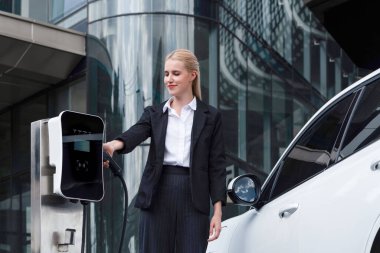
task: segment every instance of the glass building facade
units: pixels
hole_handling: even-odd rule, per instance
[[[303,125],[328,99],[347,86],[357,80],[362,71],[357,68],[306,7],[302,0],[222,0],[170,0],[166,1],[144,0],[139,1],[111,0],[77,1],[71,0],[54,1],[50,0],[8,1],[0,0],[0,10],[87,33],[87,56],[85,62],[72,73],[68,79],[51,89],[39,93],[0,112],[0,123],[2,139],[0,166],[0,225],[0,252],[30,252],[30,122],[55,116],[62,110],[72,110],[100,115],[106,122],[106,140],[111,140],[136,122],[146,106],[159,103],[169,98],[163,83],[163,67],[166,54],[177,48],[188,48],[196,54],[200,63],[203,100],[219,109],[222,113],[228,165],[227,169],[228,181],[239,174],[255,172],[263,181],[284,150]],[[122,225],[124,201],[122,187],[118,181],[105,170],[106,194],[103,202],[89,205],[87,252],[115,252],[118,246]],[[124,243],[125,252],[137,252],[139,212],[133,205],[146,160],[149,144],[148,139],[129,154],[117,157],[118,162],[124,166],[123,173],[129,189],[129,202],[127,232]],[[224,219],[237,215],[247,209],[229,204],[224,208]]]

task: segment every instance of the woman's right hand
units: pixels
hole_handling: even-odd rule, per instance
[[[103,151],[105,152],[111,157],[113,156],[114,152],[123,148],[124,144],[122,141],[118,140],[112,140],[114,141],[107,142],[103,144]],[[104,168],[109,168],[109,162],[108,160],[104,160],[103,164]]]
[[[112,142],[106,142],[108,143],[104,143],[103,146],[103,150],[112,157],[115,150],[114,146],[113,146]]]
[[[118,143],[119,142],[123,143],[120,141],[112,140],[114,141],[107,142],[103,144],[103,151],[107,153],[111,158],[116,149],[115,146],[117,147]],[[107,169],[110,167],[110,161],[106,159],[104,160],[103,161],[103,167]]]
[[[110,155],[112,158],[114,150],[114,149],[111,143],[108,142],[103,144],[103,151]],[[104,159],[103,162],[103,167],[107,169],[109,168],[109,160]]]

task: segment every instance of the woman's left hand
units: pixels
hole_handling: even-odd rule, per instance
[[[214,214],[211,219],[210,224],[210,233],[208,239],[209,243],[210,242],[219,238],[220,232],[222,228],[222,203],[223,202],[219,201],[214,204]]]
[[[221,215],[217,214],[214,214],[210,222],[209,238],[208,239],[209,242],[215,240],[219,237],[221,230]]]

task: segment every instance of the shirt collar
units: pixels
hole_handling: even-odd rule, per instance
[[[193,97],[192,101],[188,104],[186,105],[188,106],[193,110],[195,111],[197,107],[197,104],[196,97]],[[171,102],[173,101],[174,97],[170,97],[172,98],[168,99],[163,108],[163,113],[165,113],[168,108],[171,108],[170,105]]]

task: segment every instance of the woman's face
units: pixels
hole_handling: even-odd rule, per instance
[[[183,62],[176,60],[168,59],[165,63],[164,78],[164,82],[167,88],[170,95],[177,97],[182,97],[193,96],[192,91],[192,82],[196,76],[196,71],[189,72],[185,67]]]

